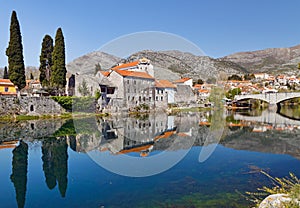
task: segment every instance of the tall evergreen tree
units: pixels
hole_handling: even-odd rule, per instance
[[[40,68],[39,66],[40,74],[39,79],[43,87],[48,86],[50,82],[51,71],[52,63],[53,42],[52,36],[46,35],[45,36],[43,39],[41,51],[40,60]]]
[[[8,71],[6,66],[5,65],[4,70],[3,79],[9,79]]]
[[[8,56],[8,60],[9,78],[19,89],[22,89],[26,84],[25,70],[23,54],[22,38],[20,30],[20,26],[18,21],[16,12],[14,11],[13,10],[11,18],[10,31],[10,39],[8,48],[6,50],[6,55]]]
[[[53,64],[51,68],[52,72],[51,73],[51,79],[50,77],[51,86],[57,89],[57,90],[61,92],[65,89],[66,81],[66,72],[67,72],[65,64],[65,46],[63,33],[61,28],[58,28],[56,34],[55,39],[55,43],[52,55],[52,58]]]

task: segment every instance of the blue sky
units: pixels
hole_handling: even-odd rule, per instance
[[[0,0],[0,67],[7,65],[7,58],[5,52],[9,39],[9,30],[10,18],[12,10],[16,11],[20,22],[23,41],[25,65],[30,66],[38,66],[42,39],[46,33],[54,38],[57,27],[62,27],[65,38],[67,62],[87,53],[97,50],[103,45],[112,40],[121,36],[142,31],[160,31],[178,35],[194,43],[208,55],[214,57],[221,57],[236,52],[278,47],[287,47],[300,44],[300,0],[294,0],[164,0],[151,0],[146,1],[130,0],[123,1],[111,0],[53,0],[49,1],[37,0]]]

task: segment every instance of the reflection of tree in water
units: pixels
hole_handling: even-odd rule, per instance
[[[16,194],[16,198],[18,206],[18,208],[23,208],[25,204],[26,192],[27,180],[27,176],[28,156],[28,146],[25,142],[21,141],[20,140],[20,144],[13,151],[12,172],[11,177],[10,175],[11,180],[14,185]]]
[[[46,183],[49,189],[53,189],[56,185],[58,182],[58,186],[61,196],[65,197],[67,187],[67,183],[68,163],[67,143],[65,137],[59,137],[59,139],[53,138],[48,138],[43,141],[42,152],[43,170],[45,175],[46,181]]]

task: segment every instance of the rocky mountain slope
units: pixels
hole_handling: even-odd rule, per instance
[[[160,79],[167,79],[172,81],[180,78],[181,77],[191,77],[196,80],[200,78],[204,80],[213,79],[217,78],[220,72],[230,75],[231,74],[239,74],[248,72],[244,68],[234,63],[229,61],[202,56],[197,56],[190,53],[175,51],[143,51],[133,54],[126,59],[122,59],[109,54],[98,51],[97,52],[93,52],[76,59],[67,65],[67,70],[73,73],[79,72],[82,74],[93,74],[95,71],[95,64],[100,63],[103,70],[107,70],[112,66],[119,63],[132,61],[144,57],[150,59],[155,71],[155,78]]]
[[[113,66],[121,61],[121,58],[102,52],[98,51],[95,51],[82,56],[74,60],[67,64],[67,70],[72,73],[90,74],[94,74],[95,70],[95,65],[100,63],[102,70],[107,70]]]
[[[220,59],[223,60],[233,62],[243,67],[251,72],[258,72],[279,73],[296,73],[298,64],[300,61],[300,45],[296,46],[287,48],[272,48],[268,49],[249,52],[241,52],[226,56]]]

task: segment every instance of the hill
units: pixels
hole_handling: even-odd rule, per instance
[[[74,60],[67,64],[67,70],[72,73],[80,72],[82,74],[94,74],[95,70],[95,65],[100,63],[102,70],[107,70],[117,63],[121,62],[121,58],[102,52],[98,51],[95,51],[82,56]]]
[[[126,59],[122,59],[112,55],[98,51],[97,52],[93,52],[78,58],[71,62],[67,65],[67,69],[73,73],[75,72],[79,72],[83,74],[90,74],[94,73],[95,69],[95,64],[100,63],[104,71],[110,68],[110,67],[119,63],[132,61],[144,57],[150,59],[155,71],[155,78],[160,79],[167,79],[172,81],[177,79],[181,77],[191,77],[196,80],[200,78],[205,80],[210,79],[216,78],[221,71],[227,74],[238,74],[247,72],[244,68],[235,63],[228,61],[219,59],[215,59],[205,56],[197,56],[190,53],[178,51],[172,50],[174,51],[141,51],[131,55]]]
[[[272,74],[276,74],[283,73],[287,74],[296,73],[298,64],[300,61],[300,45],[296,46],[287,48],[273,48],[248,52],[241,52],[226,56],[220,59],[223,60],[233,62],[241,66],[250,72],[254,73],[255,72],[267,72]]]

